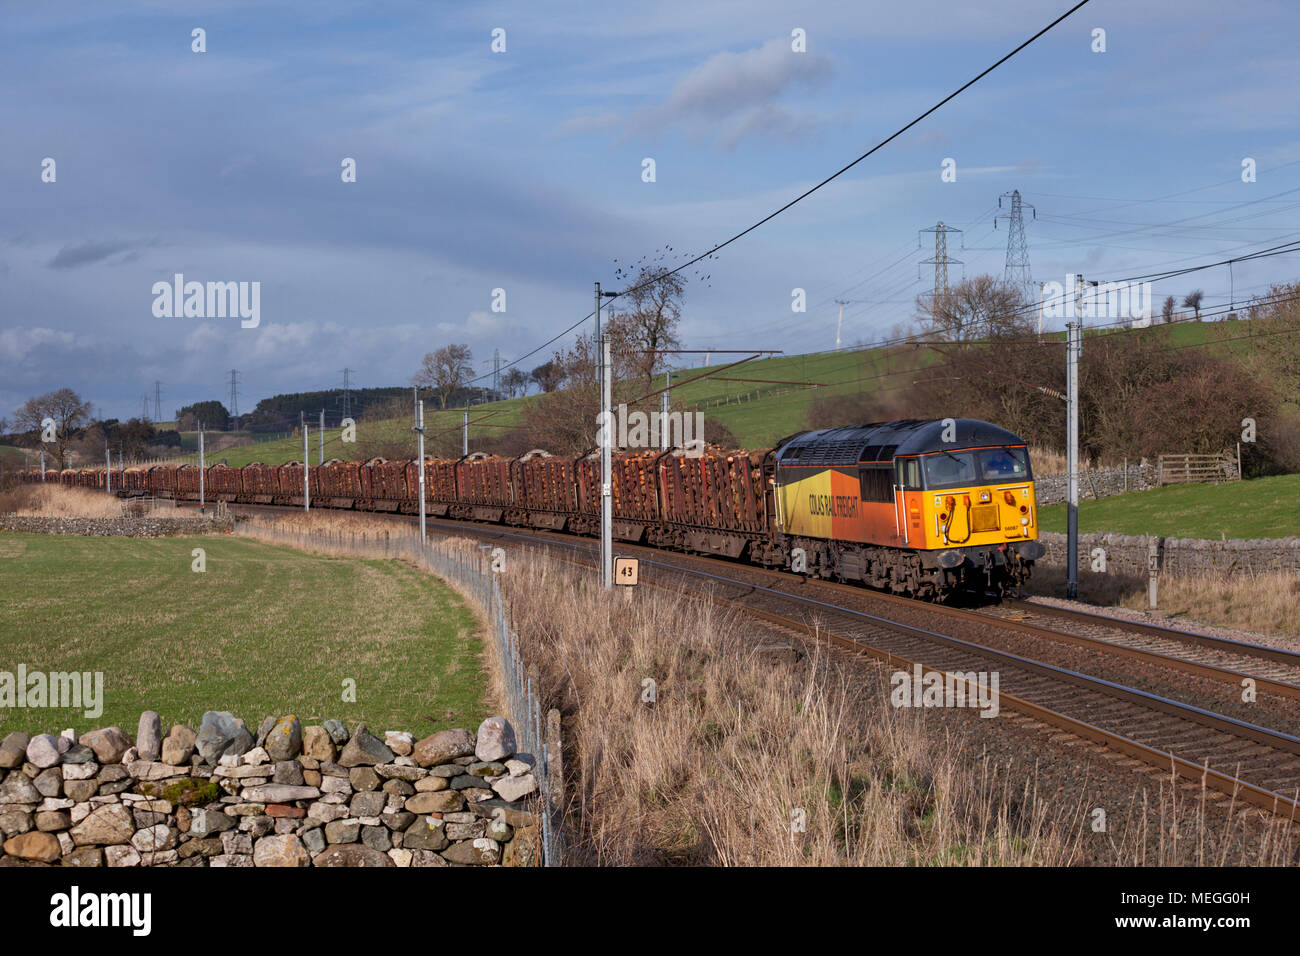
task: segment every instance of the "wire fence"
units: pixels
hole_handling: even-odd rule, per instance
[[[509,606],[500,583],[500,574],[493,571],[493,546],[473,547],[463,542],[420,542],[418,533],[322,528],[307,531],[274,521],[255,520],[242,524],[237,533],[301,549],[348,556],[407,560],[447,582],[477,606],[490,628],[504,695],[504,706],[515,731],[517,750],[533,757],[538,792],[534,814],[539,821],[540,861],[543,866],[562,866],[564,846],[559,820],[561,775],[558,731],[551,731],[552,718],[543,723],[542,703],[534,677],[521,654],[517,636],[511,628]]]

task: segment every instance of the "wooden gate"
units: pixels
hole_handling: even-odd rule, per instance
[[[1241,479],[1236,461],[1231,455],[1198,455],[1186,454],[1184,455],[1159,455],[1158,460],[1158,470],[1157,483],[1161,485],[1196,482],[1207,482],[1214,483]]]

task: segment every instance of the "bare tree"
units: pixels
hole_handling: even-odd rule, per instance
[[[43,421],[50,419],[54,424],[53,442],[61,467],[67,467],[66,447],[74,432],[87,422],[91,413],[91,403],[82,400],[72,389],[64,388],[28,400],[15,414],[15,425],[23,430],[44,431]]]
[[[439,398],[440,408],[445,410],[452,395],[467,384],[473,373],[471,349],[466,344],[454,344],[441,347],[434,352],[425,354],[420,367],[412,377],[412,383],[417,386],[431,388]]]
[[[625,309],[621,314],[626,317],[626,346],[636,353],[628,357],[638,373],[648,379],[668,365],[667,358],[659,350],[681,347],[676,334],[684,292],[684,279],[664,267],[642,267],[626,297]]]
[[[541,392],[550,393],[560,386],[563,378],[563,372],[553,359],[533,369],[529,374],[529,380],[538,387]]]
[[[501,386],[507,390],[509,397],[513,398],[518,394],[526,394],[528,378],[519,368],[510,368],[501,378]]]
[[[1173,322],[1175,318],[1176,301],[1174,296],[1168,296],[1164,301],[1162,308],[1162,319],[1163,323],[1168,324]]]
[[[1032,330],[1034,322],[1030,304],[1023,290],[1014,284],[1005,283],[987,274],[966,279],[943,294],[918,296],[916,300],[917,322],[922,333],[941,337],[949,341],[967,341],[1021,334]]]
[[[1186,308],[1190,308],[1194,310],[1196,321],[1200,321],[1200,310],[1204,295],[1203,290],[1197,289],[1189,293],[1184,299],[1182,305]]]
[[[597,349],[592,332],[585,332],[567,350],[556,352],[551,364],[561,385],[538,401],[527,403],[523,412],[525,427],[538,446],[557,454],[575,454],[592,448],[596,443],[597,417],[599,410],[599,389],[596,368]],[[617,314],[604,323],[602,331],[609,341],[611,353],[612,403],[614,407],[638,398],[645,389],[634,381],[642,372],[634,362],[640,355],[629,346],[631,321],[627,314]]]
[[[558,383],[568,388],[597,386],[598,350],[593,331],[588,331],[581,334],[569,349],[556,352],[551,363],[559,374]],[[615,381],[621,381],[642,373],[641,358],[635,344],[634,320],[628,313],[616,313],[607,317],[602,326],[602,333],[609,343],[611,352],[612,376]]]

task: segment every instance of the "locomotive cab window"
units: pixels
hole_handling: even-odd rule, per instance
[[[977,470],[974,452],[942,452],[925,457],[926,487],[931,489],[969,485],[977,481]]]
[[[897,483],[906,490],[922,490],[920,461],[913,458],[905,458],[896,460],[897,476]]]
[[[1029,479],[1029,466],[1025,449],[1011,447],[983,451],[979,453],[980,467],[985,481],[1021,481]]]

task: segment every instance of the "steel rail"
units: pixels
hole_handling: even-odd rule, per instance
[[[1015,599],[1007,599],[1004,603],[1009,607],[1033,613],[1064,618],[1116,629],[1148,634],[1192,644],[1196,644],[1227,652],[1264,658],[1300,668],[1300,652],[1211,635],[1127,618],[1115,618],[1078,609],[1060,607]]]

